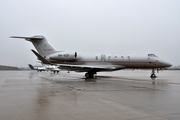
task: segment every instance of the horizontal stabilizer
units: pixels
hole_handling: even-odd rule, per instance
[[[45,37],[41,36],[36,36],[28,37],[16,36],[12,36],[9,38],[19,38],[27,40],[33,40],[31,39],[41,40]]]
[[[52,63],[48,61],[43,57],[35,51],[34,50],[30,50],[38,57],[38,59],[42,61],[43,64],[52,64]]]

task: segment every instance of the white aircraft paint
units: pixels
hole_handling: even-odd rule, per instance
[[[32,50],[32,51],[38,58],[38,59],[42,61],[42,63],[49,64],[55,64],[59,66],[59,68],[68,70],[69,71],[83,72],[87,72],[85,75],[86,78],[92,78],[97,72],[106,71],[113,71],[127,68],[136,69],[152,69],[152,72],[151,77],[156,77],[155,73],[155,69],[162,69],[166,67],[170,67],[172,65],[171,64],[162,60],[154,54],[153,53],[141,54],[128,53],[120,52],[89,52],[69,51],[71,52],[63,51],[58,51],[53,48],[48,42],[45,37],[41,36],[23,37],[15,36],[10,37],[13,38],[22,38],[28,41],[32,42],[32,43],[38,52],[38,54],[36,51]]]

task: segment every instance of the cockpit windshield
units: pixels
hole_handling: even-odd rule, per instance
[[[148,57],[158,57],[154,54],[148,54]]]

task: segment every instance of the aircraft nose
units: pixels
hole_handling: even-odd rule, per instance
[[[171,67],[173,65],[169,63],[164,61],[161,61],[162,66],[165,67]]]

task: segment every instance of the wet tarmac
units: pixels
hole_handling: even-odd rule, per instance
[[[72,72],[68,73],[63,71],[57,74],[48,72],[24,71],[0,71],[0,120],[180,120],[180,71],[161,71],[155,75],[159,76],[155,79],[150,79],[150,75],[151,71],[147,70],[137,70],[133,71],[127,70],[121,70],[121,71],[102,73],[98,73],[97,78],[91,79],[84,79],[84,73],[78,73]]]

